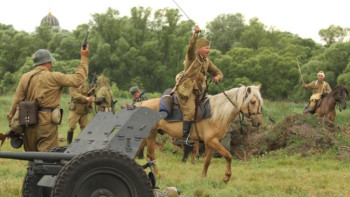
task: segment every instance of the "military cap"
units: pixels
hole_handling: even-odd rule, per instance
[[[33,56],[33,60],[34,66],[40,65],[45,63],[54,61],[56,59],[54,59],[49,51],[45,49],[40,49],[36,51]]]
[[[321,76],[325,77],[325,75],[323,71],[319,71],[317,75],[318,76],[319,75],[323,75]]]
[[[196,42],[196,45],[197,49],[200,48],[204,47],[209,46],[209,42],[206,38],[202,37],[203,38],[199,38]]]
[[[129,91],[131,95],[133,95],[139,91],[141,90],[137,87],[139,86],[134,86],[130,88]]]

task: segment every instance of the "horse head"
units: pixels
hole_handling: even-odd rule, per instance
[[[341,109],[346,109],[347,105],[347,100],[349,92],[348,91],[344,86],[336,86],[331,93],[331,96],[332,94],[334,98],[336,103],[340,105]]]
[[[248,118],[252,120],[252,124],[254,127],[258,127],[262,125],[262,107],[263,101],[259,91],[261,87],[261,85],[257,85],[259,86],[249,86],[246,88],[245,99],[240,111]]]

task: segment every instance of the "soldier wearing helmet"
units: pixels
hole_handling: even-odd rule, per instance
[[[148,98],[144,92],[140,90],[138,86],[134,86],[129,89],[130,96],[131,95],[133,98],[133,102],[129,104],[125,104],[121,105],[121,109],[125,108],[125,107],[134,105],[136,102],[140,102],[144,100],[148,100]]]
[[[52,66],[52,62],[55,60],[47,49],[40,49],[34,53],[33,59],[34,65],[34,69],[22,75],[19,81],[19,83],[15,92],[12,104],[7,116],[11,129],[14,130],[11,124],[11,121],[15,114],[20,102],[24,100],[36,100],[39,105],[38,112],[38,124],[26,127],[24,127],[24,135],[23,142],[25,151],[45,151],[57,146],[58,146],[58,127],[59,121],[56,120],[62,118],[59,107],[63,87],[77,87],[83,84],[87,78],[88,72],[88,65],[89,61],[88,57],[89,53],[89,47],[87,46],[85,50],[81,48],[81,59],[76,71],[74,74],[65,74],[58,72],[51,72]]]
[[[308,84],[302,84],[302,87],[306,89],[311,89],[313,92],[310,98],[310,100],[304,110],[304,113],[309,113],[307,112],[313,113],[315,109],[317,101],[320,99],[323,94],[327,94],[331,92],[332,91],[330,86],[325,80],[324,82],[325,75],[323,71],[319,71],[317,74],[317,80],[312,82]]]

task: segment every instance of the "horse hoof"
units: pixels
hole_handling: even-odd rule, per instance
[[[230,179],[230,177],[224,177],[223,179],[224,183],[228,183]]]

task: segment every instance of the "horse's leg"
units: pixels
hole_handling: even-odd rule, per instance
[[[232,156],[228,150],[223,146],[217,138],[215,138],[208,142],[206,142],[206,145],[212,149],[216,150],[216,151],[226,159],[226,168],[225,175],[223,179],[223,180],[226,184],[230,179],[232,173],[231,170],[231,162]]]
[[[145,139],[147,146],[146,144],[147,148],[147,157],[151,160],[149,161],[154,161],[156,160],[155,153],[155,144],[157,131],[154,129],[152,129],[149,137]],[[157,176],[158,174],[158,169],[155,163],[154,162],[153,170],[154,168],[154,172]]]
[[[212,155],[213,153],[213,149],[210,147],[206,145],[205,148],[205,154],[203,167],[201,177],[204,178],[207,176],[208,167],[209,167],[211,160]]]
[[[199,146],[199,141],[195,141],[191,154],[191,163],[194,164],[195,164],[196,157],[200,156],[199,155],[199,148],[200,144]]]
[[[327,116],[328,120],[332,121],[333,123],[336,115],[336,111],[334,110],[330,112],[327,114]]]
[[[134,157],[134,159],[139,155],[142,150],[142,153],[144,148],[147,144],[147,143],[146,139],[143,139],[140,145],[140,146],[137,151]]]

